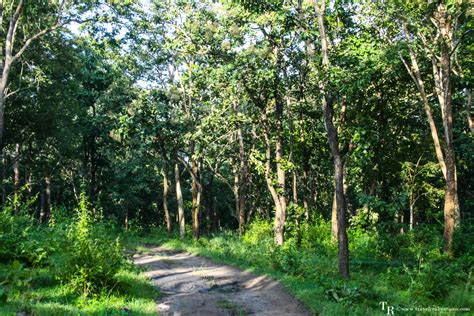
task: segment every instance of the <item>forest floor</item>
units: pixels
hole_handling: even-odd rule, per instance
[[[136,254],[132,257],[136,265],[140,266],[146,270],[146,274],[159,289],[161,293],[157,308],[160,315],[247,315],[251,314],[264,315],[311,315],[300,302],[288,294],[278,282],[267,276],[258,276],[246,271],[214,262],[206,258],[160,246],[147,246],[140,254]]]

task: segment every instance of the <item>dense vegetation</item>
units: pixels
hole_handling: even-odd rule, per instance
[[[474,123],[471,117],[474,55],[473,8],[469,0],[404,1],[244,0],[201,1],[155,0],[40,1],[0,0],[0,36],[1,56],[0,89],[1,208],[0,215],[0,313],[132,313],[152,314],[157,293],[126,256],[130,250],[143,251],[142,243],[164,243],[275,276],[314,312],[332,315],[380,311],[379,302],[385,301],[399,308],[438,306],[474,309],[472,275],[474,255]]]

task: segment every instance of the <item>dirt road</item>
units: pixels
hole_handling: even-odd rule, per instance
[[[157,308],[160,315],[186,316],[191,315],[204,315],[208,316],[219,315],[311,315],[301,304],[288,294],[284,290],[280,284],[268,277],[254,275],[248,272],[232,267],[216,263],[208,259],[187,253],[171,250],[161,247],[152,247],[147,255],[135,255],[134,260],[136,264],[145,268],[154,285],[158,286],[162,294]]]

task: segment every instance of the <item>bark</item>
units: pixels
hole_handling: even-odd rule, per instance
[[[289,159],[290,163],[294,166],[295,165],[294,158],[294,134],[293,121],[290,117],[288,120],[289,124],[289,131],[290,135],[289,140],[289,152],[290,150]],[[292,187],[291,185],[292,193],[292,199],[294,204],[297,205],[298,203],[298,182],[297,169],[293,168],[291,172],[292,180]],[[287,104],[288,108],[291,108],[291,104],[288,98],[287,100]]]
[[[125,209],[124,220],[124,226],[126,231],[128,231],[129,225],[129,210],[128,205]]]
[[[40,195],[39,216],[39,222],[42,223],[44,222],[45,218],[45,196],[44,183],[41,183],[40,190]]]
[[[441,110],[442,116],[445,146],[446,180],[446,188],[444,208],[445,229],[444,230],[444,250],[448,253],[452,253],[452,243],[454,230],[460,224],[460,211],[457,190],[457,181],[453,134],[452,92],[451,89],[451,54],[450,50],[453,45],[453,31],[452,18],[447,9],[446,5],[441,3],[438,7],[433,19],[441,36],[442,40],[440,59],[432,55],[432,65],[435,82],[436,91]],[[438,70],[438,60],[440,65]]]
[[[175,165],[175,172],[174,170],[175,175],[176,195],[178,210],[177,214],[178,216],[178,221],[180,237],[182,240],[185,236],[185,224],[184,209],[184,205],[181,186],[180,174],[180,170],[178,162],[176,162]]]
[[[337,201],[336,190],[334,190],[332,205],[331,210],[331,228],[332,238],[335,240],[337,240],[338,232],[337,213]]]
[[[192,189],[191,187],[192,194],[192,233],[194,239],[198,239],[200,234],[200,212],[201,206],[202,188],[199,180],[200,174],[199,166],[196,160],[193,158],[191,159],[192,177]]]
[[[274,203],[275,209],[275,221],[274,225],[275,243],[278,245],[282,245],[284,240],[283,232],[283,227],[282,214],[284,214],[283,210],[282,199],[280,199],[279,193],[273,183],[271,168],[271,161],[272,157],[271,152],[271,146],[268,128],[265,123],[264,132],[264,138],[266,146],[265,157],[266,157],[265,168],[265,177],[266,183],[272,197]]]
[[[0,157],[2,165],[1,176],[2,197],[2,205],[4,205],[6,201],[6,188],[4,182],[4,181],[6,174],[6,166],[5,155],[5,151],[3,147],[0,148],[1,157]]]
[[[472,101],[472,92],[470,89],[466,89],[467,103],[467,118],[468,126],[472,134],[473,132],[474,134],[474,122],[471,115]]]
[[[335,182],[337,228],[339,263],[339,271],[342,277],[349,278],[349,260],[348,241],[346,229],[345,207],[344,186],[344,170],[343,161],[340,153],[338,133],[333,121],[333,98],[327,90],[326,83],[321,80],[320,87],[322,98],[322,106],[324,122],[326,130],[331,154],[333,158]],[[326,71],[330,70],[328,47],[328,41],[324,24],[325,10],[325,0],[320,2],[315,0],[315,7],[318,20],[318,24],[321,42],[321,48],[323,67]]]
[[[19,143],[17,143],[15,147],[15,151],[13,167],[14,171],[14,180],[13,178],[14,186],[14,194],[17,195],[19,190],[20,182],[20,153],[21,147]]]
[[[172,229],[172,222],[168,206],[169,185],[169,181],[168,176],[167,169],[165,166],[161,171],[161,173],[163,177],[163,209],[165,217],[167,229],[168,233],[171,233]]]
[[[44,177],[44,198],[43,207],[42,211],[41,222],[44,223],[48,222],[50,217],[51,211],[51,181],[50,177],[47,173]]]
[[[239,144],[239,157],[240,161],[239,176],[238,199],[239,228],[240,235],[243,235],[245,230],[245,212],[246,198],[248,182],[248,175],[247,177],[248,169],[248,164],[247,159],[245,153],[245,148],[243,136],[240,126],[237,131],[237,136]]]
[[[308,197],[306,197],[310,194],[310,190],[308,189],[309,183],[309,164],[306,160],[305,158],[305,162],[303,162],[303,175],[302,179],[303,185],[303,198],[302,196],[304,210],[305,212],[305,218],[307,222],[309,222],[311,217],[310,209],[309,206]]]
[[[276,167],[278,186],[278,195],[280,207],[275,214],[275,240],[277,245],[282,245],[284,241],[284,229],[286,217],[286,209],[287,205],[285,193],[286,187],[286,177],[283,165],[284,156],[283,133],[283,101],[279,89],[279,74],[276,73],[275,78],[275,84],[274,88],[275,102],[276,129],[277,137],[276,136],[275,152]],[[280,70],[282,56],[279,47],[274,48],[277,66],[277,72]]]
[[[239,222],[239,232],[240,234],[241,221],[240,217],[239,198],[239,174],[234,169],[234,174],[233,189],[232,187],[234,197],[235,209],[235,216],[238,218]]]

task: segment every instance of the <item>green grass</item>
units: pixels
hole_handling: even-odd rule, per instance
[[[351,277],[348,281],[340,278],[337,271],[337,255],[334,247],[327,247],[308,249],[293,246],[291,240],[282,250],[276,250],[271,239],[260,236],[254,239],[246,237],[240,238],[232,233],[225,233],[197,240],[186,239],[181,240],[174,235],[168,236],[158,229],[141,237],[134,236],[127,239],[130,247],[138,247],[143,252],[147,251],[143,245],[161,245],[190,252],[210,258],[216,261],[245,269],[257,274],[268,275],[281,282],[291,294],[299,300],[315,314],[326,315],[387,315],[380,308],[379,302],[384,301],[395,307],[399,314],[412,315],[428,315],[428,312],[402,312],[401,308],[410,308],[435,306],[457,308],[470,308],[474,311],[474,299],[472,293],[472,281],[464,268],[469,266],[469,261],[465,262],[441,258],[429,260],[421,258],[419,262],[410,259],[370,257],[362,258],[359,253],[368,254],[358,249],[352,249]],[[460,315],[460,313],[450,312],[442,315]]]
[[[158,290],[150,284],[149,280],[141,273],[132,269],[123,269],[119,271],[115,277],[116,282],[114,287],[108,292],[104,292],[89,298],[85,299],[72,292],[69,286],[60,284],[51,276],[51,272],[47,269],[38,269],[32,270],[34,275],[29,287],[12,293],[5,304],[0,304],[0,315],[15,315],[19,312],[24,312],[35,315],[149,315],[156,315],[155,301],[159,294]]]

